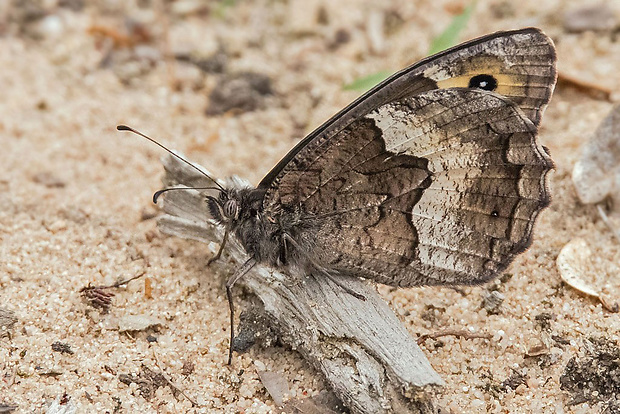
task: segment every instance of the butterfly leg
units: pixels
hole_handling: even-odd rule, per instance
[[[234,337],[234,304],[232,294],[232,288],[234,284],[249,272],[257,263],[255,259],[250,258],[229,278],[226,284],[226,289],[227,297],[229,305],[230,313],[230,340],[228,360],[228,365],[231,365],[232,361],[232,355],[233,349],[232,349]]]
[[[348,287],[343,284],[330,273],[326,270],[321,268],[316,268],[327,277],[334,283],[344,290],[347,293],[351,295],[357,299],[364,301],[367,300],[365,296],[356,292],[352,289]]]
[[[318,268],[318,270],[331,280],[334,283],[344,290],[347,293],[351,295],[357,299],[364,301],[366,301],[366,297],[363,295],[356,292],[352,289],[346,286],[325,269]]]
[[[285,247],[287,241],[302,254],[303,254],[306,260],[311,263],[314,268],[324,275],[341,288],[347,293],[360,300],[365,301],[366,297],[356,292],[350,288],[346,286],[332,275],[329,271],[317,263],[311,258],[305,252],[293,238],[289,235],[285,233],[283,237],[285,242]]]
[[[225,231],[223,239],[218,250],[216,254],[210,258],[207,262],[207,266],[211,265],[212,263],[216,261],[220,258],[227,241],[228,237],[228,231]]]

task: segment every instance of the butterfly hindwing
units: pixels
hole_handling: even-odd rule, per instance
[[[369,278],[381,283],[404,286],[427,284],[468,284],[485,281],[508,265],[514,257],[529,245],[532,226],[537,214],[549,201],[544,176],[553,166],[546,153],[536,142],[536,128],[515,104],[493,93],[465,88],[435,90],[384,105],[356,121],[332,138],[329,146],[312,142],[299,154],[293,168],[286,168],[277,191],[273,192],[271,200],[286,210],[301,206],[317,225],[315,254],[326,268],[344,274]]]

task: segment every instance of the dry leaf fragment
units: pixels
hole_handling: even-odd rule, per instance
[[[578,196],[584,204],[598,203],[597,210],[603,221],[620,242],[620,232],[607,215],[604,208],[599,204],[609,197],[616,205],[620,200],[620,105],[616,105],[598,127],[594,135],[582,150],[582,155],[573,168],[572,179]]]
[[[560,252],[556,261],[562,279],[570,286],[587,295],[598,297],[599,292],[589,285],[582,279],[582,275],[586,272],[586,267],[589,261],[591,255],[591,251],[585,240],[579,238],[575,238],[565,245]]]
[[[620,105],[616,105],[602,122],[592,137],[582,150],[582,155],[575,165],[572,174],[573,182],[580,200],[586,204],[591,204],[601,202],[607,197],[618,198],[620,191]]]
[[[591,251],[585,240],[579,238],[575,238],[565,245],[560,252],[556,261],[559,272],[563,281],[573,288],[586,295],[591,296],[599,300],[606,309],[612,312],[617,312],[618,308],[617,304],[612,305],[605,299],[601,297],[601,292],[595,287],[589,284],[583,279],[583,275],[587,273],[587,269],[590,262]]]
[[[56,377],[60,376],[64,374],[63,370],[57,367],[46,367],[37,365],[36,367],[35,365],[35,372],[41,376],[46,377]]]

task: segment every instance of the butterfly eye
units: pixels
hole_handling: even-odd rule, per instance
[[[238,212],[237,202],[233,199],[229,199],[224,203],[223,210],[224,215],[229,218],[236,217]]]
[[[489,91],[495,90],[498,86],[497,81],[493,76],[486,74],[482,74],[474,76],[470,79],[468,87],[471,88],[477,88]]]

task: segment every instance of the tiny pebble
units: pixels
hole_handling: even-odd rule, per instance
[[[255,367],[256,365],[257,370],[261,371],[265,371],[266,369],[266,367],[264,363],[258,360],[255,360],[254,363]]]

